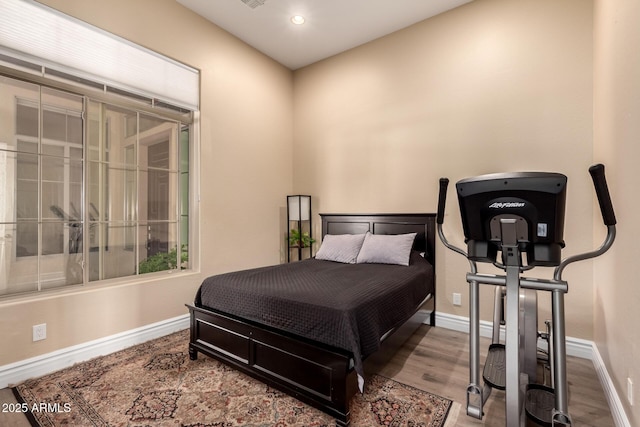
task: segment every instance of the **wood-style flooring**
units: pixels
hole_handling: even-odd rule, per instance
[[[466,388],[469,382],[468,363],[468,334],[441,328],[423,325],[388,362],[376,364],[369,364],[367,368],[402,383],[449,398],[460,404],[456,426],[505,426],[504,403],[504,393],[495,389],[484,407],[485,415],[482,421],[466,416]],[[591,360],[569,357],[567,364],[569,387],[569,411],[575,427],[613,427],[614,423],[602,388],[597,377]],[[30,425],[23,415],[17,414],[0,413],[0,427],[26,427]],[[0,403],[16,402],[10,389],[1,389],[0,394]],[[483,338],[481,342],[481,358],[484,359],[489,342]]]
[[[469,353],[468,334],[441,328],[423,325],[388,362],[375,368],[379,374],[393,379],[397,381],[454,400],[462,405],[455,425],[460,427],[475,426],[505,426],[505,392],[494,389],[485,405],[483,421],[466,415],[466,389],[469,383],[469,371],[468,367]],[[574,427],[613,427],[614,423],[607,401],[591,360],[572,357],[567,358],[567,371],[569,386],[569,410]],[[483,338],[481,342],[481,370],[484,365],[484,360],[490,341]]]

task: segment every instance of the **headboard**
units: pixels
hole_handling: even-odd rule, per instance
[[[322,221],[322,236],[329,234],[362,234],[368,231],[374,234],[400,234],[418,232],[414,245],[414,249],[426,252],[425,258],[435,267],[435,238],[436,234],[435,223],[436,213],[416,214],[410,213],[408,214],[320,214]]]

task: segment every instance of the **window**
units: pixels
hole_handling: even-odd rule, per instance
[[[188,235],[181,236],[180,218],[182,209],[178,202],[179,196],[188,201],[188,188],[180,185],[182,179],[188,180],[188,157],[182,158],[183,150],[180,146],[189,143],[189,130],[178,122],[99,102],[91,101],[88,108],[88,166],[87,195],[92,215],[89,221],[90,234],[89,249],[89,280],[93,281],[176,268],[181,265],[188,246]],[[186,176],[179,172],[178,164],[184,164]]]
[[[188,268],[190,125],[170,117],[86,96],[0,76],[0,296],[152,273],[157,271]]]
[[[16,257],[34,256],[38,254],[38,200],[41,200],[42,217],[48,221],[43,230],[42,253],[46,255],[67,253],[71,250],[77,251],[77,240],[65,251],[65,247],[74,237],[74,227],[64,228],[64,222],[71,223],[82,220],[78,210],[81,206],[82,174],[82,98],[47,89],[43,93],[43,98],[51,102],[42,104],[42,157],[38,156],[38,148],[40,128],[39,105],[31,100],[18,98],[16,111],[17,155],[16,196],[18,204],[17,218],[19,222],[16,232]],[[42,165],[41,174],[42,196],[38,197],[39,177],[39,158]]]

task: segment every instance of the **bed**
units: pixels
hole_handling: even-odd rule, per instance
[[[198,291],[194,303],[187,305],[190,313],[190,359],[195,360],[199,352],[224,362],[335,417],[339,425],[349,425],[349,403],[362,384],[364,378],[363,364],[366,359],[383,352],[392,353],[423,323],[435,324],[435,214],[321,214],[323,240],[350,235],[400,236],[415,233],[409,265],[353,264],[315,259],[207,277]],[[350,291],[352,283],[364,281],[365,291]],[[346,294],[362,292],[354,301]],[[314,295],[318,292],[326,295],[328,302]]]

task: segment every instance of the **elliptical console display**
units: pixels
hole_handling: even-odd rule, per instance
[[[496,262],[496,253],[501,250],[502,239],[500,221],[506,218],[516,219],[517,241],[522,252],[527,254],[527,265],[536,266],[558,266],[561,261],[561,250],[564,246],[563,235],[567,177],[557,173],[532,172],[504,173],[487,175],[460,180],[456,185],[464,233],[468,248],[469,258],[479,262]]]

